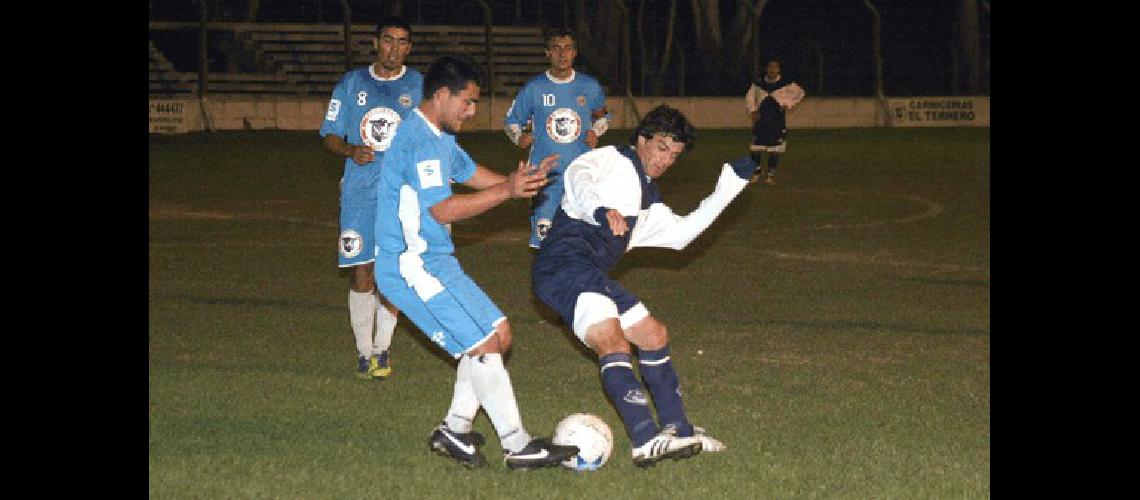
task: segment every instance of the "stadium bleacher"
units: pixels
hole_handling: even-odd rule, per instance
[[[212,23],[209,28],[214,32],[233,33],[232,49],[239,52],[235,57],[250,62],[238,70],[218,71],[213,60],[207,78],[208,94],[254,95],[328,96],[345,70],[344,26],[327,24]],[[512,97],[526,80],[548,67],[540,28],[527,26],[495,26],[492,30],[495,95]],[[485,26],[426,25],[413,27],[413,47],[407,61],[408,65],[423,72],[436,57],[446,53],[464,53],[486,69],[487,55]],[[179,72],[152,38],[150,42],[150,96],[165,98],[196,95],[198,72],[189,67],[197,64],[183,64]],[[351,67],[360,67],[374,62],[375,50],[372,45],[373,25],[352,25],[350,42],[352,57]],[[197,25],[193,23],[152,23],[150,30],[180,30],[186,33],[196,33]],[[163,43],[198,44],[198,36],[168,37],[163,37]],[[191,52],[184,45],[181,52]]]

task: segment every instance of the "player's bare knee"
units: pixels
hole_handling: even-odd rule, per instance
[[[665,325],[652,316],[649,316],[626,329],[625,334],[626,338],[641,349],[655,350],[664,347],[668,342],[668,333]]]
[[[508,320],[505,319],[495,326],[495,331],[477,347],[467,352],[468,356],[477,356],[485,354],[492,354],[496,353],[505,355],[509,350],[512,339],[510,324]]]
[[[610,319],[591,325],[587,330],[585,342],[600,356],[616,353],[630,353],[631,349],[628,341],[623,337],[621,329],[616,319]]]
[[[653,320],[653,328],[650,334],[650,341],[655,345],[652,347],[646,347],[650,349],[658,349],[665,346],[668,342],[668,332],[666,326],[661,322],[653,318],[649,318]]]
[[[351,287],[353,291],[360,293],[365,293],[375,291],[375,282],[373,269],[373,265],[370,263],[352,267],[351,275]]]
[[[505,319],[496,326],[496,334],[498,337],[499,353],[504,354],[509,350],[513,339],[512,336],[511,326],[509,320]]]

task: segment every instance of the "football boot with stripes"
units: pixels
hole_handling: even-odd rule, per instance
[[[690,457],[699,453],[702,449],[702,441],[698,436],[684,437],[675,436],[675,428],[667,427],[646,443],[632,450],[633,464],[639,467],[649,467],[664,459],[672,459],[676,460]]]
[[[705,428],[694,426],[694,435],[701,440],[703,452],[719,452],[727,450],[727,447],[724,443],[708,434]]]
[[[727,446],[719,440],[710,436],[705,428],[693,426],[694,436],[700,438],[702,445],[702,452],[718,452],[727,450]],[[676,433],[676,429],[675,424],[667,424],[666,429],[671,429],[673,433]]]

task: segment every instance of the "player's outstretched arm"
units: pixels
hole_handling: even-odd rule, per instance
[[[722,165],[716,186],[711,194],[701,201],[697,208],[685,216],[678,216],[664,203],[656,203],[650,206],[648,213],[635,229],[629,248],[640,246],[645,247],[660,247],[681,250],[707,229],[732,200],[748,185],[748,180],[756,168],[756,164],[748,154]]]
[[[518,167],[507,176],[503,176],[492,171],[481,165],[477,165],[475,173],[465,184],[475,187],[486,186],[475,193],[452,195],[429,208],[429,212],[438,223],[445,224],[476,216],[512,198],[533,197],[548,182],[547,175],[556,162],[558,155],[550,155],[542,160],[536,169],[524,162],[520,162]],[[500,179],[498,183],[488,184],[489,179]]]

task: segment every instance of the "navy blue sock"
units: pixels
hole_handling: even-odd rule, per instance
[[[631,355],[623,353],[613,353],[600,358],[601,378],[606,392],[622,419],[633,448],[640,446],[654,437],[659,432],[649,408],[645,390],[632,371]]]
[[[668,345],[658,350],[639,350],[639,367],[642,378],[650,392],[662,426],[672,424],[677,427],[677,435],[683,437],[693,436],[693,429],[686,416],[679,384],[679,378],[673,366],[670,356],[670,349]]]
[[[775,172],[777,168],[779,160],[780,155],[776,154],[769,154],[768,161],[768,172],[771,174]]]

